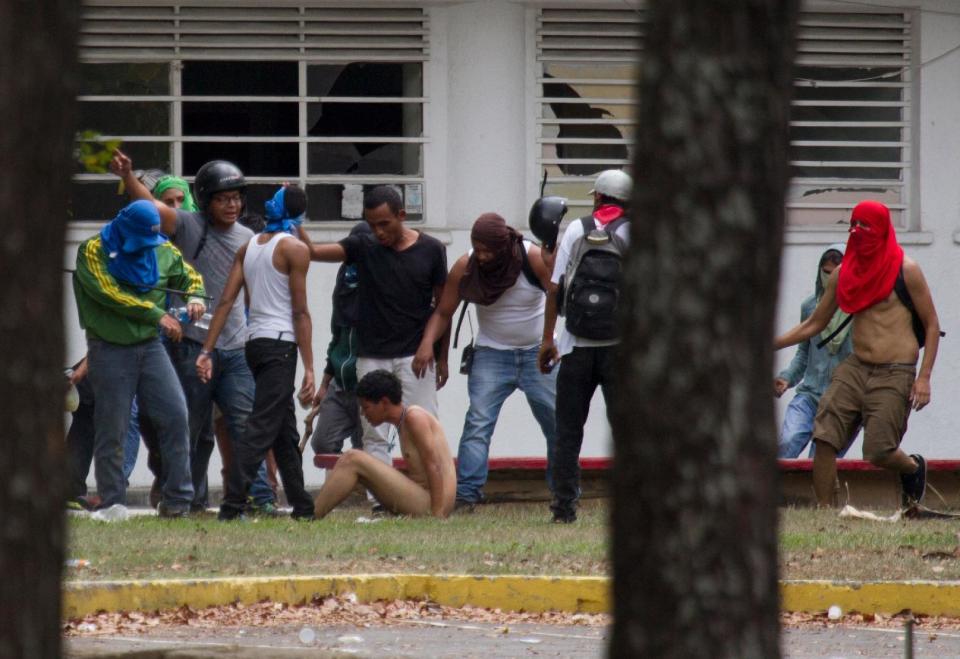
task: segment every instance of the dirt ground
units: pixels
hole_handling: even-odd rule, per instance
[[[398,601],[363,604],[348,596],[324,598],[298,607],[265,602],[249,606],[235,605],[194,610],[187,607],[151,614],[129,613],[101,614],[68,621],[64,626],[67,657],[148,657],[152,659],[216,657],[429,657],[434,658],[603,657],[611,623],[608,615],[550,613],[540,614],[513,613],[472,607],[452,608],[425,602]],[[825,614],[782,614],[782,656],[792,659],[810,657],[904,657],[906,634],[904,616],[874,616],[848,615],[830,622]],[[913,628],[914,657],[960,656],[960,619],[920,617]]]

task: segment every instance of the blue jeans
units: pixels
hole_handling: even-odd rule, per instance
[[[814,427],[814,421],[819,403],[807,395],[797,394],[790,402],[785,412],[778,442],[778,458],[785,458],[790,459],[799,457],[809,442],[810,446],[808,457],[812,458],[815,453],[815,443],[811,441]],[[849,448],[849,443],[843,450],[838,453],[838,457],[843,457]]]
[[[556,372],[547,375],[541,374],[537,366],[537,348],[502,350],[479,346],[475,353],[472,368],[468,378],[469,407],[465,417],[463,432],[459,444],[457,474],[457,498],[469,502],[477,502],[483,499],[482,489],[487,480],[489,446],[502,405],[508,396],[517,389],[524,392],[532,412],[540,426],[546,441],[547,469],[547,483],[552,492],[551,465],[556,436]]]
[[[195,508],[208,506],[207,470],[210,457],[214,447],[212,424],[212,406],[214,402],[218,405],[226,421],[231,440],[235,442],[244,435],[247,419],[253,407],[254,391],[255,387],[253,377],[246,363],[243,349],[227,350],[216,349],[211,356],[213,367],[212,377],[208,383],[201,382],[196,372],[196,360],[202,346],[187,338],[178,343],[169,343],[168,348],[186,398],[189,416],[190,455],[192,479],[195,495],[193,502]]]
[[[169,511],[188,511],[194,493],[190,476],[188,427],[186,401],[175,371],[159,339],[154,339],[135,345],[125,346],[88,338],[89,377],[95,398],[94,419],[95,437],[94,448],[95,476],[103,508],[115,504],[126,504],[126,481],[123,474],[124,446],[133,398],[137,397],[141,415],[148,417],[155,428],[163,463],[161,474],[162,501]]]

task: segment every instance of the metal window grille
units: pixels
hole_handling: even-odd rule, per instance
[[[357,201],[364,185],[395,184],[405,194],[411,219],[422,219],[424,119],[427,96],[422,64],[429,59],[429,10],[419,7],[332,7],[290,2],[250,3],[245,1],[193,0],[142,3],[129,0],[88,0],[83,7],[80,46],[85,88],[79,97],[81,116],[79,147],[122,141],[124,151],[133,152],[135,167],[154,167],[190,178],[200,160],[241,151],[258,164],[247,167],[248,201],[256,208],[283,180],[305,185],[310,199],[310,219],[357,220]],[[110,206],[117,208],[116,179],[103,171],[101,167],[80,164],[74,179],[74,219],[102,219]],[[242,83],[231,86],[217,85],[218,71]]]
[[[847,222],[852,205],[866,197],[882,200],[891,208],[895,223],[906,227],[911,165],[911,86],[912,24],[910,12],[878,8],[869,10],[804,12],[800,19],[796,77],[790,130],[792,182],[788,196],[788,217],[791,225],[820,226]],[[538,165],[549,172],[548,192],[568,197],[578,212],[591,207],[587,192],[597,171],[630,165],[632,159],[637,62],[643,44],[644,16],[643,9],[543,9],[537,17]]]

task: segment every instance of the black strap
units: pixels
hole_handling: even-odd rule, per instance
[[[546,293],[546,290],[530,263],[527,251],[525,247],[521,244],[522,264],[522,271],[528,282],[540,290]]]
[[[191,260],[192,262],[196,262],[196,260],[203,249],[207,240],[210,222],[210,220],[205,218],[203,225],[203,229],[202,233],[201,238]]]
[[[848,315],[846,319],[827,337],[821,341],[816,344],[817,349],[821,349],[841,332],[853,319],[853,315]]]
[[[470,301],[463,300],[461,307],[461,311],[457,322],[454,334],[453,348],[456,349],[458,346],[458,342],[459,332]]]

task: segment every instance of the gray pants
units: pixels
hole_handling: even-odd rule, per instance
[[[315,422],[316,427],[311,439],[311,446],[316,454],[342,453],[344,441],[348,438],[353,449],[362,449],[362,428],[356,394],[342,389],[333,381],[321,403]]]

